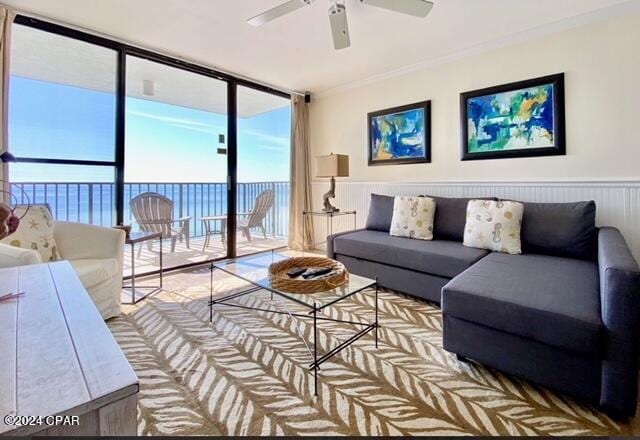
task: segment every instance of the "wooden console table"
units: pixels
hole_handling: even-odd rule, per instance
[[[77,435],[90,436],[137,435],[136,423],[138,380],[134,372],[69,263],[55,263],[0,269],[0,297],[7,293],[23,293],[16,298],[0,302],[0,418],[0,435]],[[14,420],[23,416],[27,417],[32,426],[15,426]],[[54,416],[71,416],[64,420]]]

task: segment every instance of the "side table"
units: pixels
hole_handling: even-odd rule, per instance
[[[203,244],[203,250],[204,252],[208,246],[209,248],[211,236],[220,232],[223,249],[226,248],[226,235],[227,215],[220,215],[218,216],[209,216],[200,218],[203,224],[205,235],[205,240]],[[220,222],[220,229],[216,231],[215,224],[216,222]]]
[[[163,285],[163,246],[162,233],[144,232],[131,232],[124,243],[131,246],[131,272],[130,285],[123,285],[123,289],[131,289],[131,302],[122,302],[125,304],[130,304],[134,305],[141,301],[150,295],[162,289]],[[153,289],[144,295],[138,296],[136,292],[135,258],[135,246],[152,240],[159,240],[159,264],[160,268],[159,273],[159,286],[138,286],[139,289]]]
[[[333,219],[337,217],[353,215],[353,229],[355,230],[357,227],[357,213],[354,209],[354,211],[337,211],[333,212],[317,211],[303,211],[303,217],[311,216],[316,217],[324,217],[326,220],[326,237],[328,237],[334,233],[333,228]],[[316,245],[326,243],[326,238],[324,242],[317,243],[314,238],[313,243],[310,243],[309,249],[314,249]],[[306,221],[303,221],[303,241],[306,236]]]

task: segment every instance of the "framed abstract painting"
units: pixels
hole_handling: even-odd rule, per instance
[[[431,159],[431,106],[430,101],[417,103],[370,113],[368,115],[368,149],[368,162],[369,166],[378,165],[385,165],[423,163],[429,163]]]
[[[473,91],[461,94],[461,114],[462,160],[470,160],[561,155],[565,155],[564,73]]]

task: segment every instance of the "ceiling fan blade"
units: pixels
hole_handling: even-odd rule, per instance
[[[389,10],[423,18],[428,15],[433,7],[433,2],[426,0],[360,0],[361,3]]]
[[[331,27],[333,41],[335,50],[339,50],[347,48],[350,46],[350,37],[348,27],[348,23],[346,11],[346,7],[341,4],[334,3],[329,10],[329,16]]]
[[[285,3],[264,12],[247,20],[247,23],[254,26],[260,26],[276,19],[282,16],[297,10],[305,6],[312,4],[315,0],[290,0]]]

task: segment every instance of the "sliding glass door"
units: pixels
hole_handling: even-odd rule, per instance
[[[237,218],[236,255],[244,255],[287,246],[290,194],[290,168],[291,110],[290,99],[252,88],[241,86],[237,90],[237,131],[238,135],[237,170]]]
[[[227,95],[227,82],[135,56],[126,56],[126,105],[124,214],[125,222],[133,225],[135,231],[162,231],[164,236],[164,267],[171,268],[227,257],[226,238],[222,235],[227,212]],[[137,255],[136,272],[150,272],[159,269],[159,254],[158,243],[148,242]],[[130,269],[125,265],[125,274]]]

